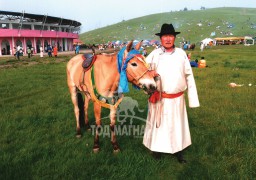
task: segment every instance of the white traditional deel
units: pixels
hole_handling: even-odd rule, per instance
[[[146,147],[152,151],[167,153],[173,154],[182,150],[190,145],[191,145],[191,139],[187,114],[184,94],[174,99],[166,98],[162,98],[162,100],[154,104],[149,102],[149,109],[145,131],[143,143]],[[146,59],[147,63],[156,63],[156,72],[160,75],[162,84],[162,92],[169,94],[174,94],[188,90],[187,95],[188,93],[189,107],[193,108],[200,106],[199,103],[197,91],[192,69],[186,55],[185,51],[179,48],[175,48],[174,52],[168,53],[162,48],[158,48],[153,51]]]

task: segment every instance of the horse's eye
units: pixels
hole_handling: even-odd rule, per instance
[[[137,66],[137,64],[135,63],[131,63],[132,66]]]

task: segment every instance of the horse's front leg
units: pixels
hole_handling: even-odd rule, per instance
[[[101,128],[101,106],[95,102],[94,103],[94,114],[96,123],[95,134],[94,143],[93,150],[96,154],[100,149],[99,144],[99,136]]]
[[[111,124],[110,122],[111,137],[111,142],[113,146],[113,150],[115,154],[116,153],[120,151],[120,149],[117,142],[115,132],[116,115],[116,113],[117,109],[115,108],[111,108],[110,111],[110,116]]]

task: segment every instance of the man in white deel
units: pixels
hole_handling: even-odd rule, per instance
[[[200,107],[199,103],[196,86],[191,66],[185,51],[180,48],[176,48],[174,44],[176,37],[180,32],[176,32],[172,24],[163,24],[161,28],[161,32],[155,35],[160,36],[162,47],[154,50],[147,56],[146,61],[150,64],[151,68],[159,74],[160,87],[150,96],[148,104],[149,108],[145,130],[143,141],[144,145],[153,152],[154,157],[159,158],[162,153],[169,153],[175,155],[180,163],[186,163],[186,161],[183,157],[182,150],[191,145],[191,139],[187,114],[184,94],[187,89],[189,104],[189,108]]]

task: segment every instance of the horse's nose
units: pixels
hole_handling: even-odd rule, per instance
[[[151,91],[155,91],[157,89],[155,85],[154,84],[150,84],[149,87],[149,88]]]
[[[142,84],[142,89],[145,90],[155,91],[157,89],[156,85],[152,84],[147,85],[149,86],[143,85]]]

